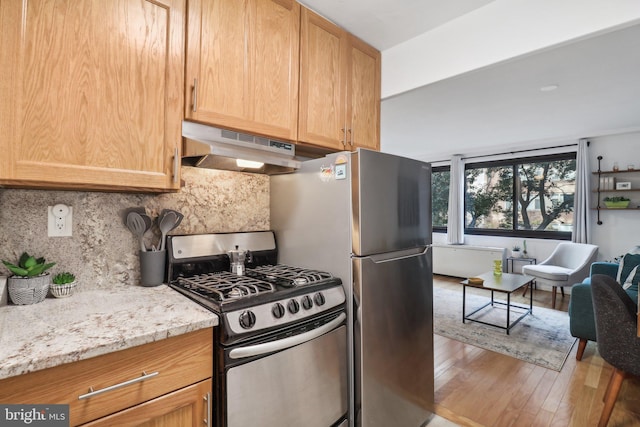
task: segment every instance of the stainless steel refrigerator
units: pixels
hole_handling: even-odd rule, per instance
[[[434,396],[432,271],[431,236],[431,166],[423,162],[359,148],[356,152],[342,152],[304,162],[301,169],[292,174],[271,176],[271,227],[275,231],[281,263],[329,271],[342,280],[351,303],[349,308],[350,426],[406,427],[421,426],[432,417]]]

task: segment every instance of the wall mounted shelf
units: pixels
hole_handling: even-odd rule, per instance
[[[602,171],[601,166],[602,156],[597,156],[598,164],[598,171],[592,173],[598,176],[598,179],[596,189],[591,191],[598,194],[596,207],[592,209],[597,211],[597,224],[602,225],[602,221],[600,215],[600,211],[628,211],[633,210],[637,211],[640,210],[640,206],[631,206],[624,208],[609,208],[603,205],[604,200],[602,199],[601,194],[610,193],[629,193],[640,192],[640,188],[618,189],[613,188],[605,189],[601,188],[603,176],[627,174],[640,174],[640,169],[631,168],[633,169],[607,170]]]

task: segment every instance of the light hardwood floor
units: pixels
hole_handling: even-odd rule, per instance
[[[583,427],[596,426],[603,406],[602,400],[612,369],[598,354],[595,343],[589,342],[581,362],[575,359],[577,342],[560,372],[551,370],[437,335],[434,339],[435,373],[435,413],[462,426],[560,426]],[[640,426],[640,378],[632,378],[625,380],[608,427],[623,427]],[[543,290],[534,290],[534,305],[551,308],[551,293]],[[440,276],[434,276],[434,286],[460,288],[459,279]],[[558,294],[557,308],[566,312],[569,300],[568,294],[563,298]],[[520,291],[512,300],[516,302],[525,302]]]

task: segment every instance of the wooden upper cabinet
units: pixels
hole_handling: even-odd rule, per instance
[[[179,189],[179,164],[181,145],[181,121],[183,106],[185,0],[24,0],[0,2],[0,68],[2,75],[0,82],[0,150],[0,184],[28,187],[113,190],[169,191]]]
[[[347,86],[347,142],[351,148],[359,147],[379,150],[380,138],[380,108],[381,86],[381,57],[380,52],[356,38],[351,36],[349,46],[349,56]]]
[[[341,150],[345,148],[346,74],[345,61],[347,50],[347,34],[344,30],[304,7],[302,12],[300,56],[301,60],[300,77],[299,140],[332,149]]]
[[[198,122],[290,140],[297,140],[298,106],[300,5],[293,0],[191,0],[189,4],[188,19],[185,117]]]
[[[327,148],[340,150],[361,147],[379,150],[380,96],[380,85],[381,61],[379,52],[322,17],[303,7],[301,14],[301,49],[299,141]]]

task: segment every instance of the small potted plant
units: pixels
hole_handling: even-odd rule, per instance
[[[630,199],[620,196],[616,196],[614,197],[605,197],[603,200],[607,208],[618,209],[627,208],[630,202]]]
[[[4,260],[3,264],[14,274],[7,279],[9,295],[13,303],[19,305],[24,305],[38,303],[45,299],[49,289],[50,280],[50,276],[47,270],[55,265],[55,263],[47,263],[43,257],[36,258],[24,252],[20,257],[16,265]]]
[[[517,245],[514,245],[512,249],[512,256],[513,258],[517,258],[521,256],[520,249],[521,248]]]
[[[50,286],[50,290],[53,296],[58,298],[62,298],[67,297],[72,295],[76,286],[76,280],[75,275],[69,272],[63,272],[55,275],[52,280],[52,284]]]

